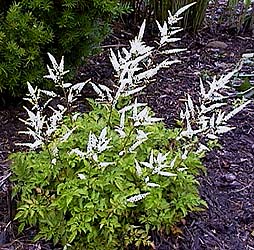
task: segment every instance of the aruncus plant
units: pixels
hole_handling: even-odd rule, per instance
[[[202,166],[200,159],[208,147],[199,145],[199,134],[214,140],[216,135],[230,130],[224,123],[232,116],[246,106],[249,102],[245,103],[226,116],[220,108],[223,105],[216,103],[223,98],[220,92],[226,85],[233,73],[210,83],[208,89],[201,83],[200,105],[194,105],[189,95],[185,110],[181,114],[182,128],[166,129],[161,118],[154,117],[146,103],[139,103],[137,96],[153,78],[161,68],[166,68],[179,61],[170,59],[171,54],[182,52],[184,49],[166,49],[165,45],[180,39],[173,36],[182,30],[175,26],[188,5],[169,16],[168,20],[161,25],[157,22],[161,37],[157,48],[146,45],[142,40],[145,29],[145,21],[141,26],[138,36],[130,42],[130,49],[124,48],[120,51],[110,51],[110,59],[117,76],[114,89],[88,81],[76,84],[64,83],[63,78],[66,73],[63,60],[58,64],[53,56],[49,54],[52,64],[52,68],[48,66],[49,73],[46,77],[53,80],[57,87],[63,90],[63,101],[56,107],[50,106],[52,98],[57,96],[56,92],[35,89],[28,84],[29,93],[27,99],[33,106],[30,111],[27,107],[28,119],[24,121],[29,130],[22,132],[32,136],[33,141],[24,143],[31,151],[11,155],[14,187],[13,194],[18,201],[18,211],[15,218],[20,222],[20,232],[27,226],[37,226],[38,230],[35,240],[42,239],[53,240],[54,244],[60,243],[65,249],[125,249],[131,245],[139,246],[154,245],[149,235],[152,230],[170,232],[171,227],[189,212],[200,209],[205,204],[198,195],[198,183],[195,177]],[[90,83],[98,95],[98,101],[90,100],[92,111],[84,114],[70,112],[82,88]],[[169,56],[164,61],[156,63],[151,59],[159,51]],[[48,117],[43,111],[47,107],[52,110],[52,115]],[[41,95],[45,95],[49,99],[41,106]],[[219,112],[216,117],[215,110]]]

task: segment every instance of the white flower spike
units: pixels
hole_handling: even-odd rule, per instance
[[[146,193],[135,195],[127,199],[127,202],[135,203],[136,202],[143,199],[151,193],[149,192]]]

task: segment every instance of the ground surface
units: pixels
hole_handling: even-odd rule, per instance
[[[221,140],[222,149],[213,151],[207,155],[204,163],[207,168],[207,174],[199,177],[201,197],[208,203],[208,209],[203,212],[191,214],[177,226],[178,232],[173,236],[159,235],[152,235],[157,249],[203,250],[254,250],[254,106],[250,105],[245,111],[235,117],[230,123],[237,128],[233,131],[226,134]],[[160,72],[155,82],[148,87],[142,98],[149,103],[158,116],[165,118],[167,126],[173,126],[186,93],[193,95],[197,94],[199,76],[208,76],[224,73],[234,68],[242,53],[254,51],[254,38],[249,36],[233,36],[220,32],[211,34],[208,30],[204,30],[195,36],[185,35],[180,45],[188,48],[188,52],[182,54],[181,58],[183,62],[176,67]],[[26,250],[53,249],[50,243],[40,242],[34,245],[31,241],[31,237],[34,233],[34,229],[28,229],[24,235],[16,236],[16,226],[12,222],[13,204],[10,197],[10,186],[8,179],[10,171],[7,159],[8,154],[19,149],[14,144],[23,140],[18,131],[24,126],[17,118],[25,115],[23,109],[8,105],[10,106],[0,108],[0,245],[0,249],[14,250],[19,249]],[[106,53],[102,53],[101,55],[90,59],[87,65],[80,69],[77,80],[87,79],[91,77],[94,82],[108,83],[113,74]],[[115,35],[108,38],[111,42],[103,47],[109,47],[113,44],[124,45],[132,35],[125,31],[122,35]],[[223,47],[218,45],[217,40],[225,43]],[[215,41],[215,45],[210,43]]]

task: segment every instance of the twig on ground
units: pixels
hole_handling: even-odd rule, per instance
[[[7,175],[0,179],[0,188],[4,183],[11,175],[11,173],[8,173]]]

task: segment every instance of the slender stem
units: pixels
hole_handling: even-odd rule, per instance
[[[111,120],[113,109],[114,108],[116,104],[114,104],[116,100],[116,94],[115,94],[112,101],[110,108],[110,112],[109,117],[107,123],[110,128],[111,126]]]
[[[121,151],[123,151],[125,148],[128,142],[128,140],[129,140],[131,135],[135,129],[135,127],[133,127],[130,131],[127,137],[126,137]]]
[[[67,113],[70,113],[71,109],[70,111],[70,106],[68,100],[67,92],[66,92],[64,87],[63,86],[63,82],[61,85],[63,91],[65,102],[67,109]]]
[[[113,109],[113,104],[111,104],[110,109],[109,117],[107,123],[110,128],[111,125],[111,120]],[[114,103],[114,100],[113,101]]]
[[[48,144],[45,144],[47,152],[48,152],[50,160],[50,163],[53,167],[52,160],[53,160],[52,155],[49,148]]]
[[[59,86],[62,88],[64,96],[64,101],[67,108],[67,114],[70,114],[71,112],[71,106],[69,102],[68,101],[68,96],[66,91],[63,85],[64,82],[62,80],[61,83]],[[72,124],[73,124],[73,120],[71,115],[69,116]]]

